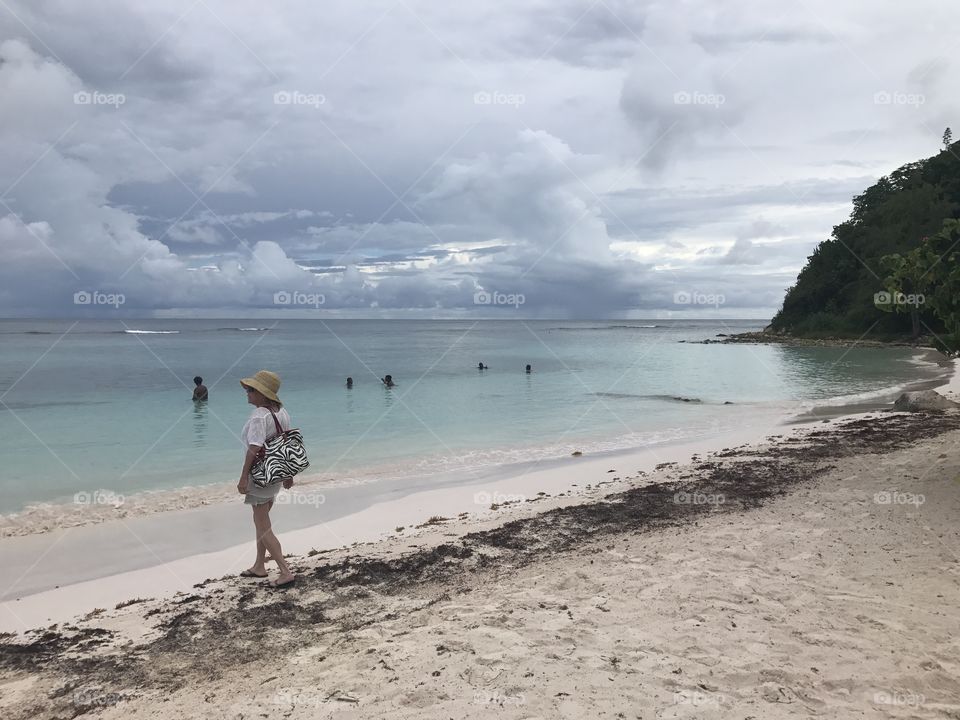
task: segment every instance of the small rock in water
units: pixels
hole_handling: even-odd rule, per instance
[[[583,452],[578,450],[573,452],[572,451],[572,456],[582,456]]]

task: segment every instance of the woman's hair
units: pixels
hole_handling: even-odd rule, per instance
[[[202,384],[202,377],[200,376],[196,376],[192,379],[196,385],[198,385]]]

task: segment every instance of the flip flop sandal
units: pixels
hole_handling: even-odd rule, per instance
[[[296,581],[296,577],[290,580],[283,583],[276,583],[275,581],[271,581],[269,584],[271,588],[276,589],[284,589],[293,586]]]
[[[250,577],[255,578],[259,578],[261,579],[267,577],[267,574],[259,575],[252,572],[248,569],[240,573],[239,576],[245,578]]]

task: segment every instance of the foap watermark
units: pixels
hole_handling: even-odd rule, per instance
[[[276,705],[293,706],[304,706],[319,707],[325,704],[326,700],[321,694],[301,690],[293,688],[281,688],[271,696],[271,702]]]
[[[874,503],[881,505],[914,505],[916,508],[925,503],[925,496],[922,494],[894,491],[881,491],[874,494]]]
[[[128,700],[132,697],[122,693],[111,692],[107,693],[98,688],[83,688],[73,692],[72,696],[73,704],[77,707],[91,708],[98,707],[102,708],[116,705],[121,702]]]
[[[926,303],[924,294],[907,294],[900,292],[881,291],[874,294],[874,304],[877,306],[913,306],[918,307]]]
[[[500,105],[511,106],[517,109],[526,102],[525,94],[517,93],[507,93],[499,91],[479,91],[474,94],[473,99],[475,105]]]
[[[524,693],[510,694],[495,690],[475,690],[473,697],[473,704],[518,705],[516,706],[527,704]]]
[[[75,105],[97,105],[112,106],[117,109],[126,102],[126,98],[124,94],[120,93],[105,93],[97,91],[80,91],[73,94],[73,100]]]
[[[485,506],[494,504],[501,505],[510,503],[525,502],[527,498],[524,494],[513,494],[497,492],[481,491],[474,494],[473,499],[475,504]]]
[[[297,90],[282,90],[274,93],[273,99],[274,105],[295,106],[306,106],[318,109],[326,103],[326,98],[323,94],[313,93],[304,93]]]
[[[274,292],[273,301],[274,305],[295,306],[311,306],[318,308],[325,303],[325,295],[321,293],[308,293],[296,291],[284,291]]]
[[[521,293],[504,293],[496,291],[491,291],[481,290],[474,293],[474,305],[481,305],[512,306],[518,308],[525,303],[525,296]]]
[[[676,691],[673,695],[673,705],[689,705],[696,707],[719,709],[724,698],[723,695],[709,693],[705,693],[698,691]]]
[[[74,503],[78,505],[111,505],[116,508],[124,504],[125,500],[124,496],[113,491],[104,489],[98,489],[91,491],[83,491],[77,492],[74,496]]]
[[[725,503],[725,494],[711,494],[696,492],[688,492],[682,491],[674,494],[674,504],[695,505],[721,505]]]
[[[76,305],[91,305],[100,306],[107,305],[117,308],[125,303],[125,296],[121,293],[106,293],[96,290],[92,291],[82,290],[74,293],[72,302]]]
[[[280,492],[277,496],[275,502],[279,505],[299,505],[319,507],[325,503],[325,497],[322,493],[306,492]]]
[[[890,91],[882,90],[873,94],[874,104],[879,105],[886,105],[907,106],[917,108],[925,104],[925,95],[918,93],[908,93],[896,91]]]
[[[681,305],[697,305],[712,306],[717,308],[725,303],[725,295],[716,293],[705,293],[694,291],[679,291],[674,293],[673,298],[674,304]]]
[[[923,694],[915,693],[911,691],[903,692],[896,690],[891,691],[881,691],[874,694],[873,698],[874,704],[913,707],[918,707],[925,703],[926,698]]]
[[[727,102],[724,94],[714,93],[707,93],[699,91],[679,91],[673,94],[674,105],[693,105],[708,106],[718,108]]]

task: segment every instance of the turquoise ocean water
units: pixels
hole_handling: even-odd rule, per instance
[[[573,450],[602,451],[697,437],[821,405],[887,397],[918,377],[933,377],[942,371],[909,349],[823,348],[690,344],[716,335],[761,328],[757,321],[672,320],[626,321],[206,320],[0,321],[0,429],[5,445],[0,487],[0,513],[13,513],[34,502],[69,502],[75,493],[104,488],[121,494],[236,481],[241,459],[238,435],[250,410],[237,380],[265,367],[282,376],[281,397],[304,434],[312,462],[311,476],[349,482],[485,468],[523,460],[563,457]],[[200,374],[210,389],[210,403],[196,407],[190,400],[193,376]],[[377,378],[392,373],[398,387],[387,391]],[[352,391],[343,387],[346,376],[355,378]]]

